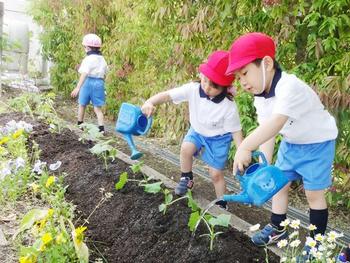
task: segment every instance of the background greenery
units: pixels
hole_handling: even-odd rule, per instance
[[[235,38],[245,32],[258,31],[264,32],[274,37],[278,46],[277,59],[285,70],[295,73],[313,87],[319,94],[323,102],[336,118],[340,132],[337,143],[337,152],[335,164],[335,183],[328,195],[329,203],[350,206],[350,124],[350,15],[350,0],[266,0],[262,1],[254,0],[233,1],[229,0],[200,1],[186,0],[132,0],[33,0],[32,14],[37,22],[43,26],[42,42],[44,54],[54,62],[51,72],[52,83],[56,90],[67,95],[71,92],[78,77],[75,68],[85,55],[80,41],[85,33],[94,32],[103,38],[102,52],[111,68],[106,81],[108,95],[106,113],[114,118],[118,111],[120,104],[125,101],[140,104],[151,95],[193,79],[197,78],[197,67],[210,52],[219,49],[228,49]],[[188,126],[187,106],[162,105],[158,109],[152,131],[154,136],[162,136],[178,142]],[[240,111],[244,131],[248,133],[256,127],[251,95],[239,92],[236,98]]]

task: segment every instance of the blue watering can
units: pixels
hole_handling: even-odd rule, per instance
[[[129,146],[131,150],[131,154],[130,158],[133,160],[140,158],[143,154],[137,150],[133,140],[132,135],[138,136],[146,134],[150,128],[152,124],[152,117],[148,118],[143,114],[140,107],[127,103],[122,103],[119,111],[118,118],[116,124],[116,131],[122,133]]]
[[[265,157],[263,153],[258,151],[254,151],[252,155],[256,157],[260,156],[263,162],[261,163],[255,163],[248,167],[245,172],[243,176],[239,174],[236,175],[240,183],[242,190],[240,194],[224,195],[223,198],[225,201],[232,202],[236,202],[249,204],[253,204],[257,206],[260,206],[270,199],[289,182],[281,170],[275,166],[268,164]]]

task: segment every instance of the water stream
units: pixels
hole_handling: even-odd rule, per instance
[[[211,207],[213,207],[217,201],[222,200],[222,197],[221,197],[219,198],[218,198],[209,203],[207,207],[204,209],[200,215],[200,219],[197,222],[195,226],[193,231],[192,236],[193,238],[195,235],[196,229],[197,229],[199,225],[202,220],[202,219]]]

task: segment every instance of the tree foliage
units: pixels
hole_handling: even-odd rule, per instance
[[[262,1],[256,0],[233,1],[227,0],[202,1],[192,0],[151,0],[147,1],[131,0],[34,0],[32,12],[35,18],[44,28],[42,39],[45,53],[54,63],[51,74],[53,84],[57,90],[69,93],[78,77],[74,69],[84,55],[81,45],[82,36],[89,32],[94,32],[101,36],[104,44],[102,51],[110,66],[110,71],[107,77],[107,113],[115,117],[122,101],[140,104],[152,94],[197,78],[197,68],[210,52],[219,49],[228,49],[235,38],[245,32],[260,31],[272,35],[278,46],[277,59],[284,69],[295,73],[313,87],[319,94],[323,102],[336,116],[340,132],[338,142],[336,163],[348,172],[350,167],[350,137],[349,116],[350,96],[349,92],[350,78],[350,0],[266,0]],[[153,135],[162,135],[175,140],[181,138],[188,125],[187,108],[164,105],[158,107],[153,128]],[[239,91],[236,100],[241,111],[243,127],[245,132],[251,131],[255,126],[255,115],[250,96]]]

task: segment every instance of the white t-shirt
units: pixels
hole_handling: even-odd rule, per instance
[[[189,105],[190,123],[192,128],[198,133],[204,136],[209,137],[235,132],[241,130],[239,115],[237,107],[234,101],[230,101],[226,96],[220,103],[215,103],[208,99],[200,97],[199,88],[200,90],[200,83],[195,82],[191,82],[168,91],[173,103],[178,104],[185,101],[188,101]]]
[[[305,83],[294,75],[282,72],[282,75],[275,88],[275,96],[269,98],[259,97],[255,96],[254,105],[257,110],[259,124],[271,117],[272,114],[280,114],[288,116],[289,119],[280,131],[286,141],[295,144],[305,144],[318,143],[334,139],[337,137],[338,132],[335,120],[324,107],[315,91]]]
[[[103,56],[101,55],[92,54],[87,56],[83,59],[78,71],[80,74],[85,73],[90,77],[100,78],[104,78],[106,74],[107,70],[107,64]]]

